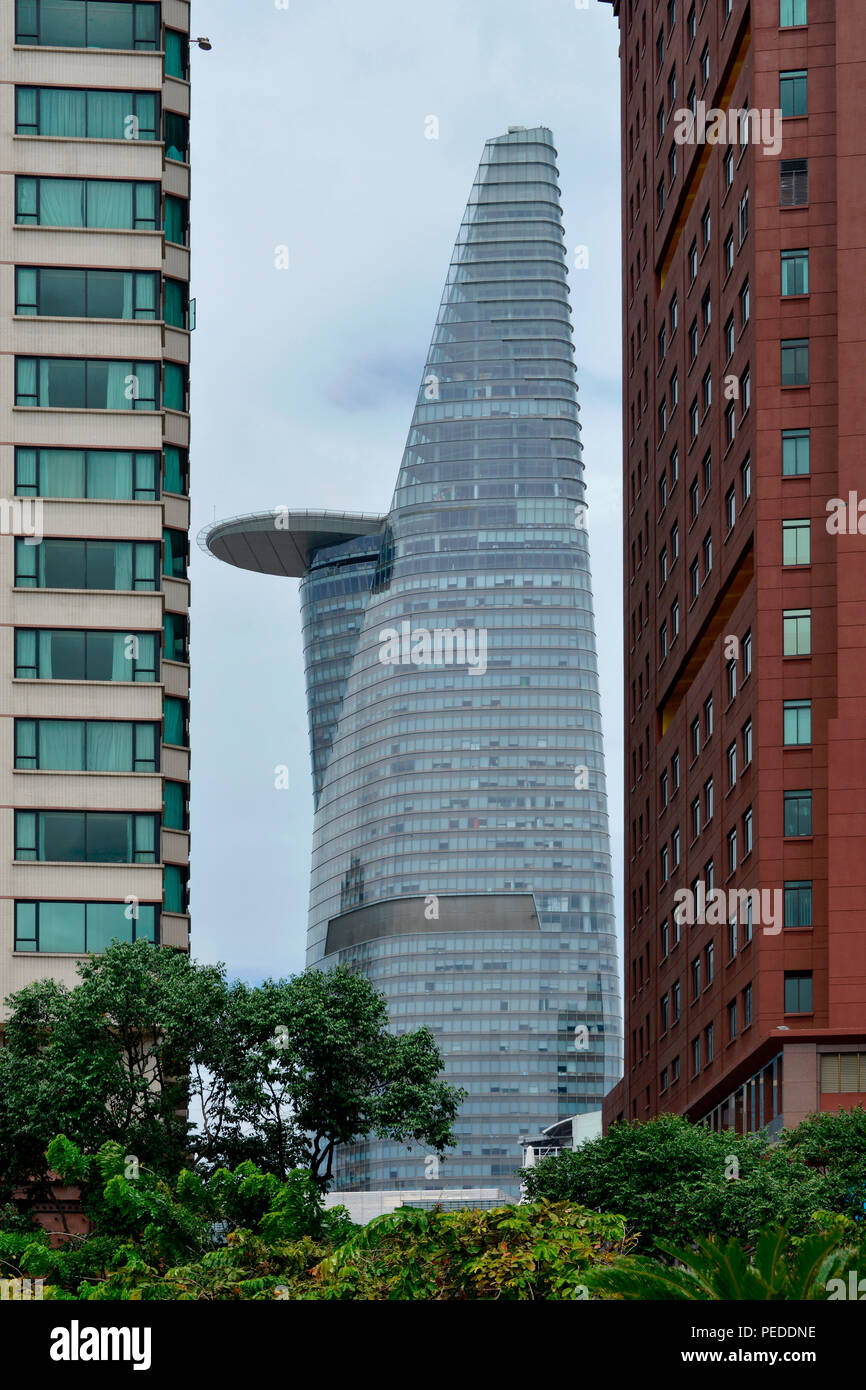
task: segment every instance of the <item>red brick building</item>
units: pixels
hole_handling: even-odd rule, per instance
[[[866,374],[866,7],[845,0],[611,0],[621,35],[623,183],[623,305],[626,727],[625,1076],[605,1100],[605,1123],[675,1111],[724,1129],[791,1126],[810,1111],[866,1103]]]

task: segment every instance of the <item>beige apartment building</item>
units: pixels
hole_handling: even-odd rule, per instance
[[[73,983],[77,961],[114,940],[147,939],[188,950],[189,774],[188,532],[190,303],[189,298],[189,4],[184,0],[5,0],[0,17],[0,706],[0,996],[47,975]]]

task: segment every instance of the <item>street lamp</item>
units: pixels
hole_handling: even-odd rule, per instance
[[[210,40],[206,37],[201,36],[190,40],[190,43],[198,45],[202,51],[211,51],[212,47]]]

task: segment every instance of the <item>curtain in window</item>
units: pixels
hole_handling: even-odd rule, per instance
[[[114,542],[114,589],[121,591],[133,590],[133,542]]]
[[[183,913],[183,885],[182,870],[176,865],[166,865],[164,872],[164,907],[167,912]]]
[[[131,771],[133,764],[133,729],[130,723],[110,721],[93,721],[88,724],[87,739],[88,771]]]
[[[16,271],[16,313],[34,314],[38,311],[37,298],[37,273],[35,268],[25,267],[19,267]]]
[[[88,185],[87,226],[95,228],[116,228],[127,229],[133,227],[133,185],[128,182],[101,180],[91,180]]]
[[[132,364],[127,362],[109,362],[107,376],[107,392],[105,404],[106,408],[120,410],[133,408],[133,402],[127,394],[129,385],[127,378],[133,375]]]
[[[157,106],[155,94],[138,94],[135,98],[135,113],[138,119],[138,138],[142,140],[158,140],[159,134],[157,127]]]
[[[21,133],[37,133],[38,129],[37,116],[37,88],[18,88],[16,95],[16,129]]]
[[[84,47],[86,38],[86,4],[79,0],[41,0],[40,13],[41,43],[45,45],[57,46]]]
[[[65,90],[60,88],[42,88],[39,96],[40,115],[39,134],[83,138],[88,135],[86,92]]]
[[[156,276],[140,273],[135,278],[135,309],[139,315],[153,318],[157,318]]]
[[[184,826],[185,798],[185,786],[179,782],[166,781],[164,788],[164,825],[168,828],[183,830]]]
[[[41,674],[38,669],[37,650],[37,635],[35,631],[30,630],[16,631],[15,637],[16,669],[16,675],[26,675]]]
[[[130,856],[135,862],[154,863],[159,862],[159,855],[157,851],[157,817],[149,815],[137,815],[132,817],[134,837],[134,855]]]
[[[166,446],[164,453],[164,485],[166,491],[181,494],[183,490],[183,479],[180,450],[172,446]]]
[[[40,453],[40,495],[45,496],[83,498],[85,494],[84,488],[85,472],[85,452],[76,450],[46,449]]]
[[[185,205],[184,201],[171,195],[167,195],[165,201],[165,233],[167,241],[184,246],[186,242],[185,227]]]
[[[29,448],[24,449],[20,448],[16,452],[16,492],[28,495],[37,495],[37,450]]]
[[[20,223],[35,223],[37,214],[37,181],[35,177],[20,177],[16,178],[16,220]]]
[[[39,722],[39,767],[44,769],[84,771],[84,724],[79,721],[67,721],[50,720]]]
[[[137,724],[133,726],[134,734],[134,759],[139,771],[156,770],[156,753],[157,743],[155,726],[151,724]]]
[[[158,200],[159,185],[148,183],[136,183],[134,190],[135,226],[144,229],[158,230],[159,209]]]
[[[185,411],[185,387],[183,369],[176,364],[168,362],[165,365],[165,384],[164,407],[180,411]]]
[[[185,746],[184,714],[182,701],[174,697],[166,697],[164,703],[164,737],[165,743],[177,746]]]
[[[139,655],[138,666],[150,673],[147,678],[151,680],[155,679],[157,653],[155,633],[139,635]]]
[[[110,680],[131,682],[134,678],[134,661],[131,655],[127,656],[127,650],[132,651],[132,643],[127,644],[127,634],[115,633],[112,635],[112,663]],[[141,649],[141,639],[138,644]]]
[[[158,588],[157,569],[157,554],[156,547],[149,543],[138,543],[135,548],[134,555],[134,583],[131,587],[138,589],[150,588],[154,589]]]
[[[53,678],[53,674],[56,664],[53,659],[54,638],[55,634],[50,630],[41,630],[36,634],[38,641],[38,668],[40,678],[47,679]]]
[[[87,134],[92,138],[121,139],[125,136],[124,122],[126,117],[133,114],[133,103],[131,94],[120,92],[90,91],[87,94]]]
[[[37,379],[37,360],[32,358],[18,358],[17,363],[17,381],[16,404],[33,404],[38,402]]]
[[[40,225],[64,227],[83,227],[85,223],[85,181],[76,179],[44,178],[40,180]],[[92,225],[107,225],[100,223],[96,223]]]
[[[134,311],[135,305],[134,300],[135,278],[134,272],[124,272],[122,275],[122,293],[121,316],[124,319],[132,319],[134,315]]]
[[[71,952],[81,954],[85,948],[85,924],[86,904],[69,902],[63,903],[46,901],[39,904],[39,952]]]
[[[36,720],[17,720],[15,724],[15,753],[16,765],[38,767],[36,724]]]
[[[166,75],[186,80],[187,74],[184,59],[183,37],[181,33],[167,28],[165,34],[165,69]]]
[[[156,364],[152,362],[141,362],[134,365],[138,379],[138,409],[158,409],[158,392],[157,387]]]
[[[87,496],[91,498],[114,499],[132,498],[132,454],[118,451],[91,452],[88,458]]]

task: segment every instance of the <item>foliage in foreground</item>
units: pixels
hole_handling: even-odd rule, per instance
[[[0,1201],[10,1199],[19,1186],[44,1199],[52,1192],[44,1155],[53,1137],[61,1133],[91,1154],[111,1141],[169,1180],[190,1162],[200,1172],[250,1162],[284,1180],[294,1168],[305,1167],[324,1189],[330,1180],[335,1146],[367,1135],[426,1146],[424,1151],[442,1154],[453,1142],[452,1124],[465,1093],[441,1079],[443,1060],[431,1031],[423,1027],[397,1037],[389,1029],[385,998],[364,976],[340,967],[328,972],[313,970],[255,987],[226,980],[224,967],[200,964],[179,953],[142,942],[118,944],[78,965],[80,982],[73,990],[52,979],[36,981],[11,996],[0,1056]],[[190,1104],[202,1118],[196,1128],[185,1118]]]
[[[722,1241],[734,1239],[752,1246],[767,1228],[781,1225],[798,1238],[818,1230],[813,1213],[830,1210],[863,1222],[866,1193],[866,1111],[860,1108],[811,1116],[772,1144],[763,1133],[740,1135],[731,1130],[715,1132],[675,1115],[663,1115],[652,1121],[616,1124],[605,1136],[543,1161],[523,1175],[529,1198],[576,1202],[595,1209],[622,1212],[630,1233],[639,1233],[639,1249],[650,1253],[659,1239],[686,1246],[711,1232]]]

